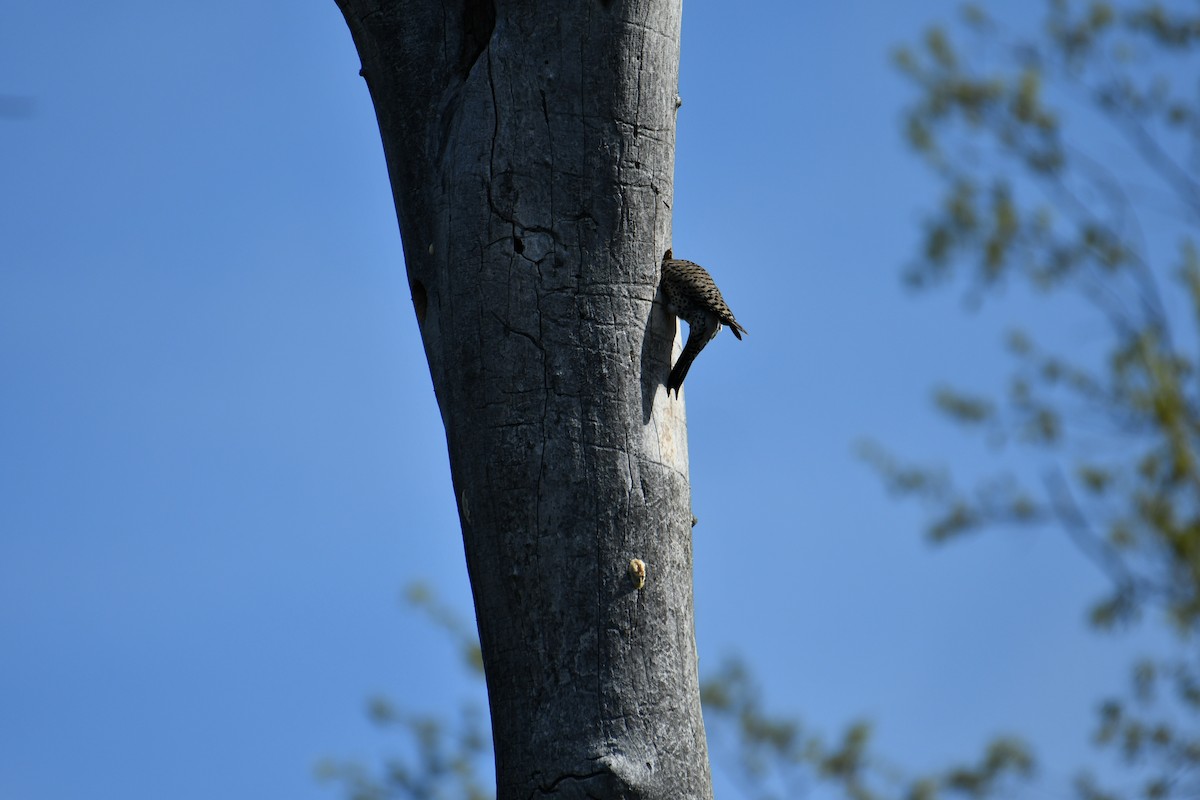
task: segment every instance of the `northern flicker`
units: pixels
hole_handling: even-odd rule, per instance
[[[689,324],[689,334],[681,355],[672,370],[667,382],[668,393],[674,389],[676,396],[693,361],[703,348],[717,335],[723,324],[728,326],[739,340],[746,331],[736,320],[708,271],[691,261],[674,259],[672,250],[668,249],[663,256],[661,286],[667,310]]]

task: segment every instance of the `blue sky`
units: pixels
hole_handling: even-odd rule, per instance
[[[397,600],[406,582],[423,579],[465,617],[472,613],[441,427],[406,287],[398,233],[375,121],[350,38],[333,2],[64,3],[52,14],[32,3],[0,7],[0,94],[33,98],[29,117],[0,119],[0,780],[0,797],[24,800],[339,796],[312,778],[322,756],[375,760],[393,744],[365,720],[364,699],[380,691],[413,708],[434,711],[481,692],[457,671],[450,642]],[[1095,699],[1122,686],[1131,639],[1095,637],[1083,628],[1084,605],[1104,584],[1058,534],[992,536],[938,551],[921,542],[919,509],[893,502],[853,451],[868,436],[902,453],[983,468],[990,454],[939,422],[928,401],[935,382],[996,387],[1002,374],[1001,334],[1013,320],[1047,310],[1018,296],[969,314],[954,291],[914,298],[898,280],[936,186],[902,144],[898,119],[910,92],[888,63],[889,50],[956,8],[943,0],[742,4],[687,0],[684,16],[673,235],[676,254],[708,264],[750,337],[718,337],[689,374],[687,395],[695,514],[696,600],[702,673],[731,653],[749,660],[772,706],[829,732],[862,715],[877,721],[880,751],[917,769],[972,756],[992,734],[1018,730],[1040,749],[1049,793],[1058,796],[1083,758]],[[1004,3],[1017,16],[1041,3]]]

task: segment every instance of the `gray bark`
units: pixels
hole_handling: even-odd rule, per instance
[[[498,798],[708,798],[712,796],[699,698],[693,619],[690,503],[683,407],[663,390],[676,328],[656,303],[659,261],[670,239],[681,0],[338,0],[356,43],[378,118],[396,203],[413,300],[445,429],[486,670],[496,755]],[[645,586],[639,590],[627,571],[634,557],[648,565]]]

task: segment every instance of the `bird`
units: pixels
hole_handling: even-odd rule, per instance
[[[681,355],[671,371],[667,383],[668,396],[673,389],[678,398],[680,388],[693,361],[703,348],[714,338],[725,324],[739,340],[748,331],[738,323],[710,274],[705,268],[693,262],[674,258],[672,249],[667,249],[662,259],[661,287],[667,311],[689,324],[689,334]]]

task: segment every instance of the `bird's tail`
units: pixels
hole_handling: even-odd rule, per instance
[[[685,354],[683,354],[672,369],[667,382],[667,388],[668,396],[673,390],[677,398],[683,382],[689,370],[694,357],[689,357]]]
[[[730,329],[738,340],[742,340],[742,335],[748,333],[744,327],[740,325],[737,321],[731,318],[728,320],[724,320],[725,323]]]
[[[678,360],[671,371],[667,383],[668,394],[673,390],[677,397],[680,388],[693,362],[707,343],[712,338],[711,334],[706,337],[704,333],[693,328],[689,322],[689,336]]]

